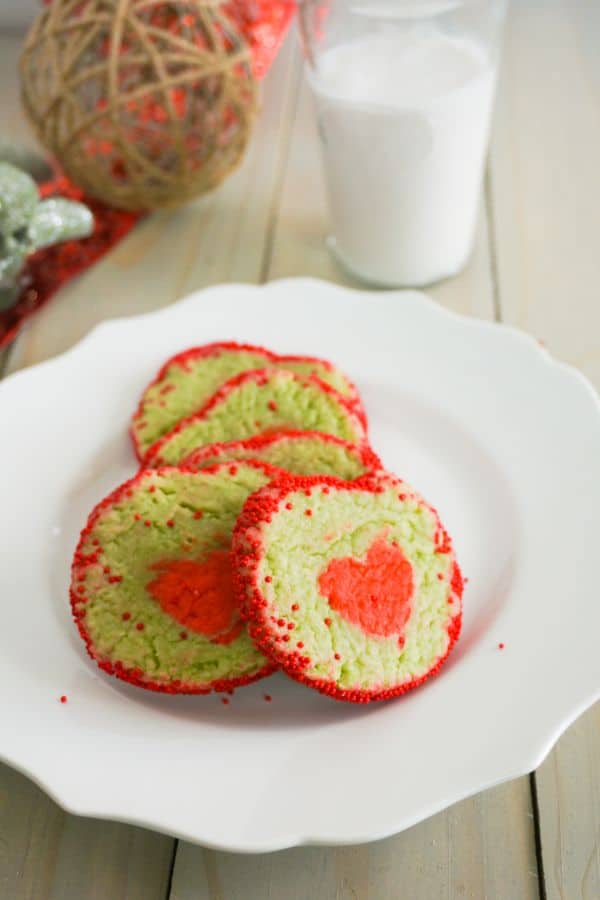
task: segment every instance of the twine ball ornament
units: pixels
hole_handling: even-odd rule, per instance
[[[121,209],[146,210],[178,205],[216,187],[241,161],[256,117],[257,92],[249,47],[216,0],[53,0],[35,21],[25,41],[20,63],[23,104],[42,144],[58,161],[69,178],[90,195]]]

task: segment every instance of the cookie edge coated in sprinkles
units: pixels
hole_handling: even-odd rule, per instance
[[[460,634],[462,622],[462,597],[464,584],[460,568],[454,555],[451,539],[441,523],[437,510],[425,501],[421,496],[398,477],[387,473],[365,475],[353,481],[347,481],[331,476],[285,476],[273,481],[250,496],[245,503],[234,530],[232,546],[234,585],[242,616],[247,622],[250,635],[260,650],[290,677],[338,701],[361,703],[391,699],[409,692],[437,674],[447,659]],[[340,688],[328,679],[306,677],[304,673],[311,660],[296,650],[285,651],[275,646],[271,638],[273,630],[262,614],[268,603],[259,583],[258,572],[264,549],[259,530],[260,524],[267,524],[275,514],[283,511],[281,505],[290,494],[321,488],[380,493],[389,488],[398,488],[404,497],[411,496],[433,513],[436,521],[436,552],[452,554],[452,566],[449,579],[450,596],[458,603],[458,610],[450,619],[446,628],[449,639],[445,652],[426,673],[396,686],[379,690]]]
[[[157,386],[164,380],[170,368],[177,365],[184,368],[187,362],[230,351],[255,353],[264,356],[265,361],[275,366],[278,362],[285,369],[285,362],[319,364],[331,372],[338,371],[347,384],[350,392],[347,396],[341,394],[349,403],[362,424],[366,433],[368,426],[367,414],[356,386],[346,373],[328,360],[323,358],[303,355],[281,355],[262,346],[232,341],[222,341],[191,347],[177,353],[164,362],[155,376],[144,388],[130,422],[129,433],[137,458],[141,463],[146,457],[148,451],[142,452],[135,424],[144,416],[144,402],[148,391]],[[202,407],[199,408],[194,415],[201,411]]]
[[[275,373],[280,377],[284,372],[290,382],[297,382],[310,385],[317,388],[327,395],[334,398],[347,414],[360,438],[356,442],[357,447],[367,444],[367,434],[365,426],[352,405],[345,397],[333,388],[315,376],[304,377],[285,369],[265,368],[244,371],[228,380],[213,394],[199,411],[179,421],[175,427],[165,434],[149,447],[142,460],[142,468],[165,467],[161,455],[162,448],[174,437],[179,434],[190,425],[204,420],[211,410],[225,401],[227,397],[241,385],[252,382],[262,383]]]
[[[214,692],[223,692],[255,682],[272,674],[277,669],[267,658],[264,666],[254,673],[233,678],[219,679],[204,686],[188,685],[182,682],[165,682],[149,678],[141,669],[128,667],[100,656],[95,651],[94,643],[85,626],[84,620],[85,606],[76,590],[76,576],[80,577],[88,566],[96,564],[98,548],[91,554],[83,554],[82,549],[103,513],[123,499],[130,499],[131,492],[143,484],[144,479],[171,475],[175,473],[186,473],[194,476],[212,474],[232,468],[230,462],[216,464],[199,472],[195,469],[184,466],[169,466],[153,469],[141,468],[134,476],[123,483],[105,497],[92,509],[82,530],[73,556],[69,594],[72,617],[82,639],[88,655],[102,671],[132,685],[162,694],[205,695]],[[280,470],[261,461],[247,460],[238,463],[259,469],[276,479],[280,478]]]

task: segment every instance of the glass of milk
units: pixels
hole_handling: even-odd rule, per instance
[[[466,264],[472,249],[486,156],[506,0],[303,0],[300,7],[301,32],[309,81],[315,98],[333,229],[329,242],[336,257],[347,270],[368,283],[383,286],[422,286],[457,273]]]

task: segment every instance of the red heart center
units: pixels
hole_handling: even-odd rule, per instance
[[[147,585],[147,589],[164,611],[190,630],[209,638],[213,643],[230,644],[243,630],[233,592],[229,551],[216,549],[206,560],[199,562],[193,560],[177,559],[157,563],[151,567],[160,574]]]
[[[386,541],[385,537],[379,537],[370,547],[364,560],[348,557],[331,560],[318,579],[320,591],[328,600],[331,607],[343,617],[369,634],[377,636],[388,636],[401,633],[411,613],[411,600],[414,590],[412,566],[398,545]]]

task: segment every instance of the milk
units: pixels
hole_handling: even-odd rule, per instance
[[[459,271],[466,261],[472,248],[494,94],[495,72],[483,49],[475,43],[428,29],[421,33],[369,35],[328,49],[320,55],[316,72],[308,72],[316,101],[334,235],[334,250],[344,265],[362,279],[381,285],[424,285]]]

